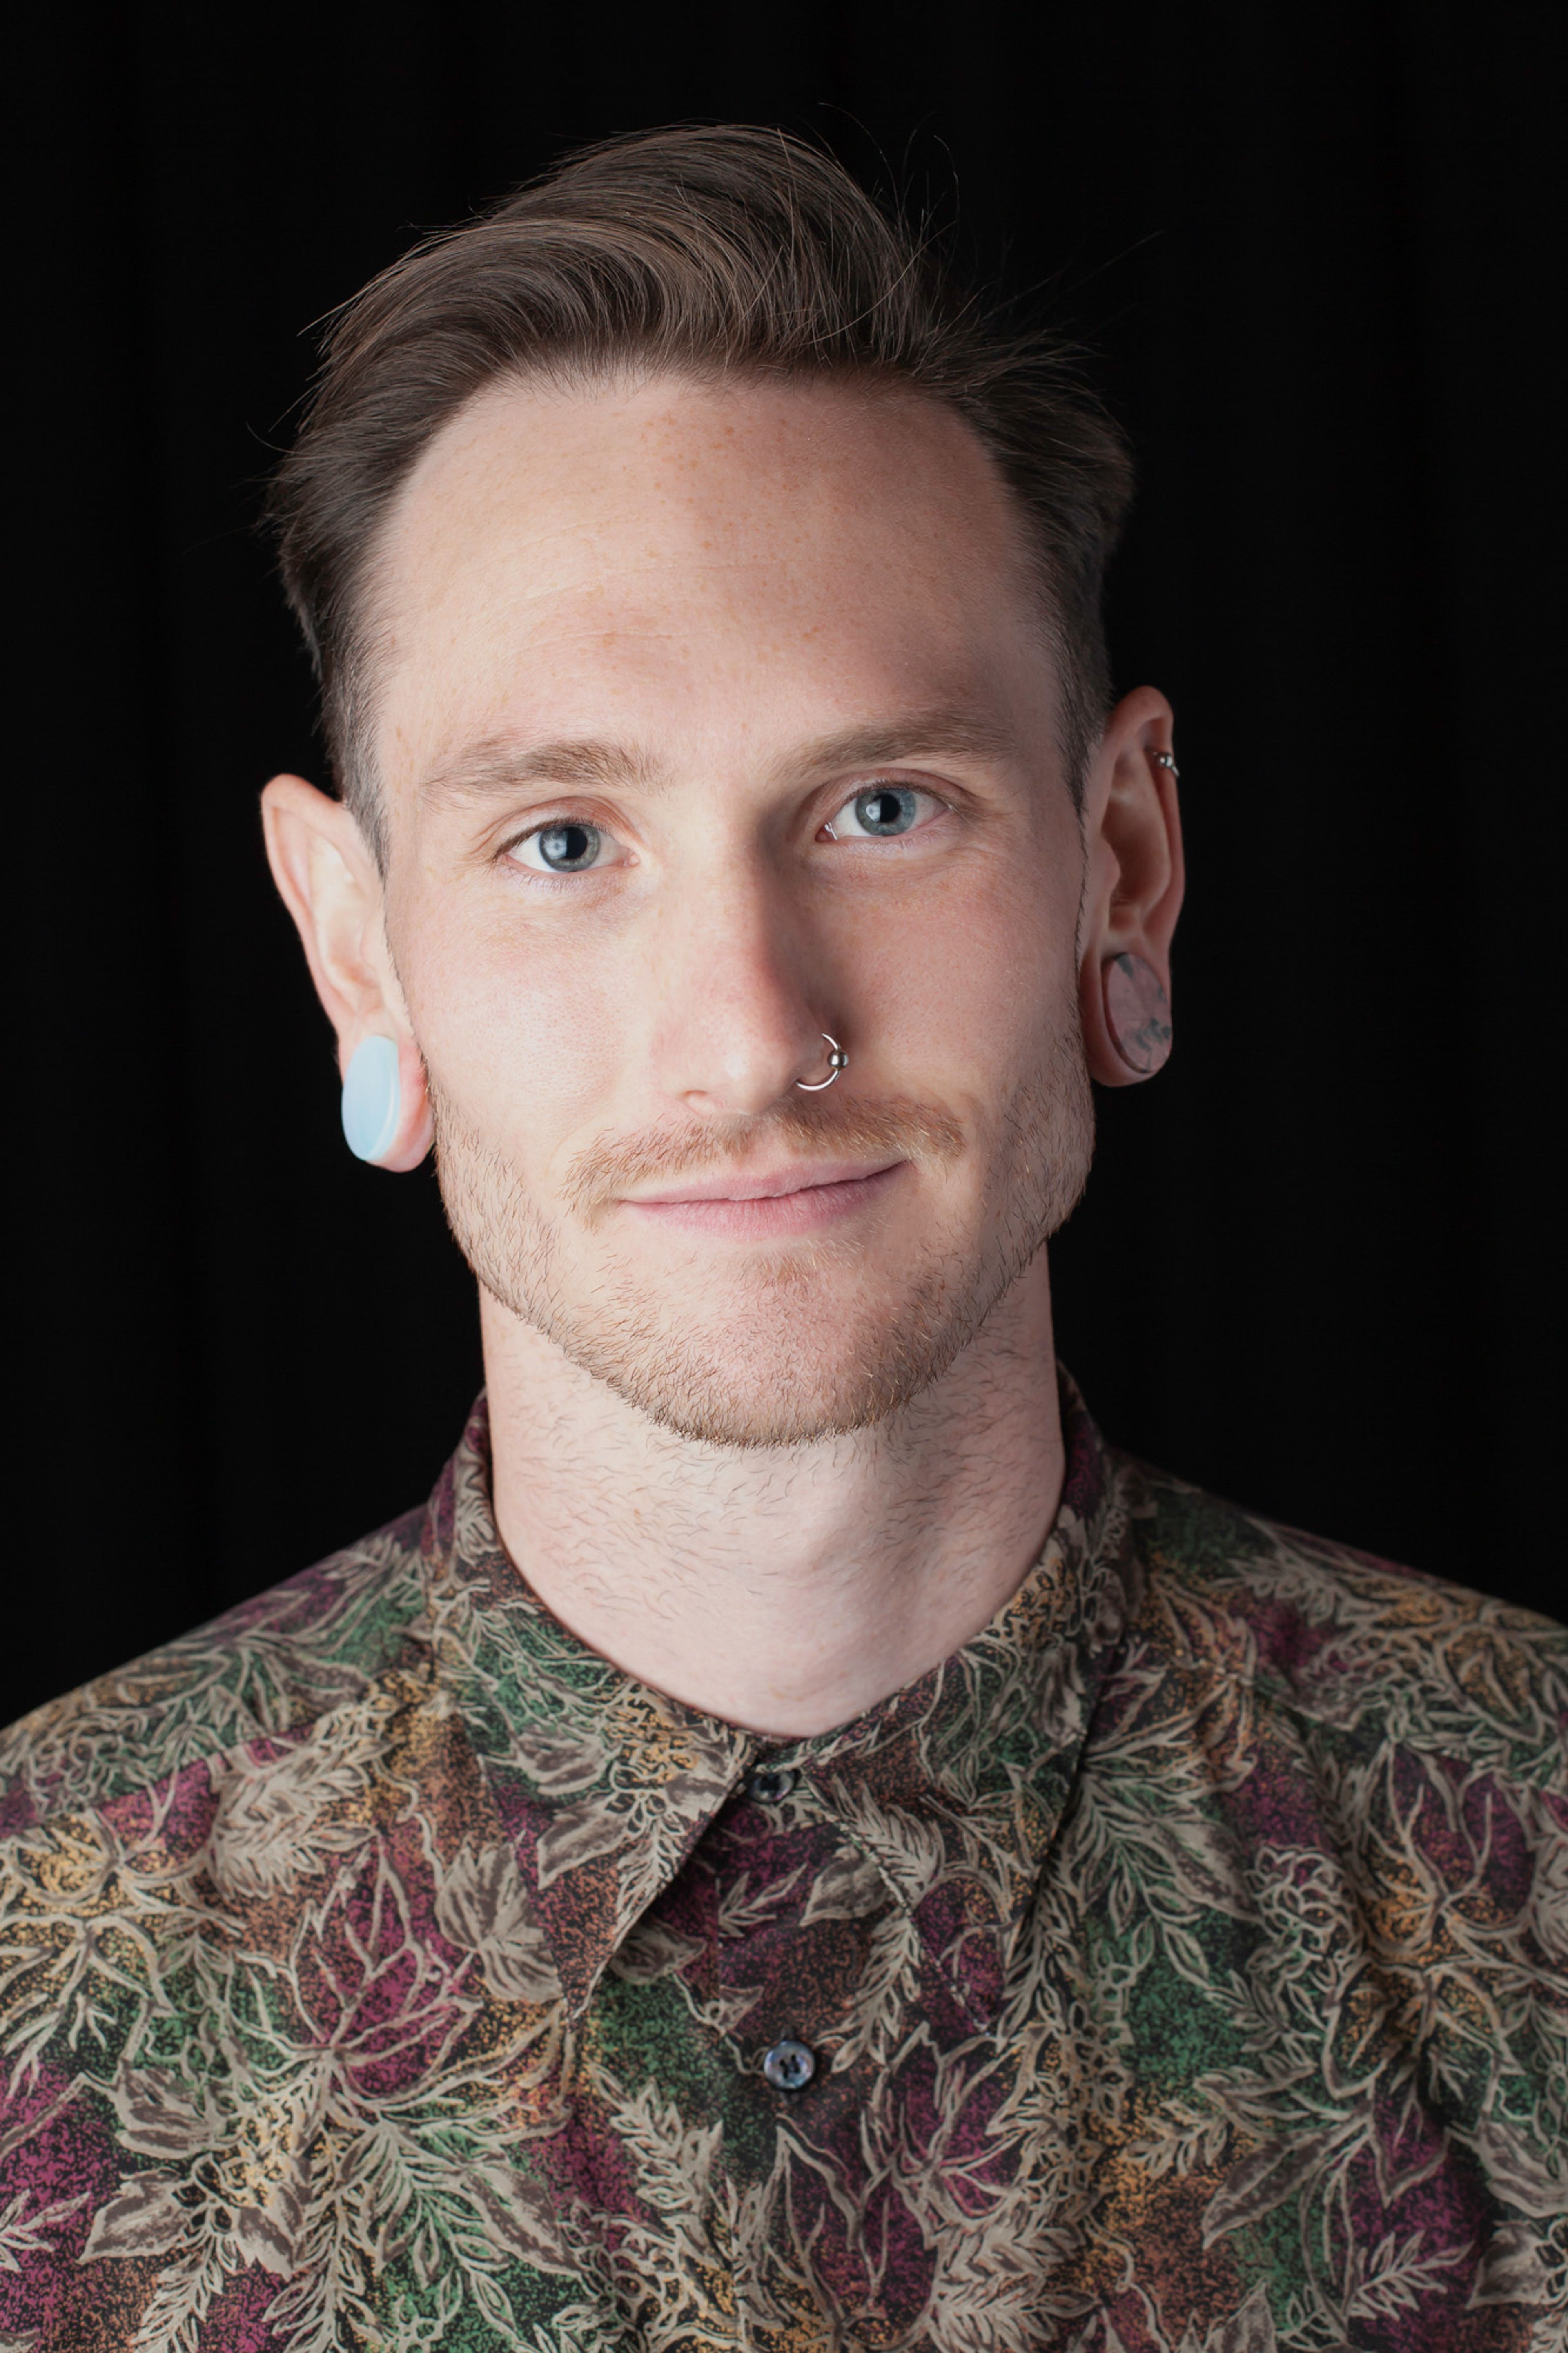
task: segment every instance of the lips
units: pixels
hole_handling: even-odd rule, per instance
[[[778,1171],[723,1172],[680,1179],[656,1192],[623,1197],[630,1207],[672,1207],[689,1203],[761,1200],[783,1198],[805,1191],[866,1183],[900,1165],[895,1160],[867,1166],[839,1163],[795,1163]]]
[[[896,1185],[909,1163],[899,1160],[868,1168],[845,1168],[842,1164],[799,1166],[780,1171],[720,1174],[681,1179],[658,1195],[624,1196],[619,1207],[645,1224],[742,1240],[775,1240],[821,1229],[852,1217],[877,1203]]]

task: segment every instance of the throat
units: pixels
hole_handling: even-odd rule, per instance
[[[707,1715],[776,1739],[813,1736],[855,1718],[935,1667],[983,1630],[1029,1573],[1055,1518],[1063,1478],[1063,1441],[1050,1330],[994,1333],[896,1415],[868,1428],[787,1447],[721,1448],[694,1443],[653,1422],[530,1327],[487,1302],[485,1332],[497,1529],[505,1550],[535,1595],[578,1641],[632,1679]]]

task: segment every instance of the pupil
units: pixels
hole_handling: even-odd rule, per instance
[[[570,824],[550,828],[540,837],[541,853],[546,864],[558,869],[575,869],[590,863],[600,844],[596,828],[580,824]]]
[[[915,796],[911,791],[884,788],[860,796],[856,806],[859,821],[868,831],[885,835],[902,833],[912,823],[916,810]]]

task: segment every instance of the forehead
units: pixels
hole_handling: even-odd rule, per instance
[[[984,699],[1005,640],[1029,638],[1038,655],[1038,609],[1016,508],[985,451],[958,417],[919,396],[824,382],[699,385],[668,379],[574,389],[510,383],[480,394],[433,440],[395,504],[369,586],[384,747],[399,769],[448,751],[452,735],[522,723],[572,726],[616,715],[584,704],[620,701],[628,725],[679,705],[692,716],[740,699],[759,725],[773,702],[816,698],[817,723],[864,720],[868,695],[907,703]]]

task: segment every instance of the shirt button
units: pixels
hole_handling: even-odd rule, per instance
[[[766,1805],[777,1804],[788,1797],[795,1787],[797,1776],[794,1769],[779,1767],[763,1767],[751,1776],[748,1793],[758,1802]]]
[[[774,2044],[765,2053],[762,2062],[764,2077],[774,2088],[793,2093],[803,2089],[816,2073],[816,2063],[814,2052],[799,2041],[786,2038]]]

